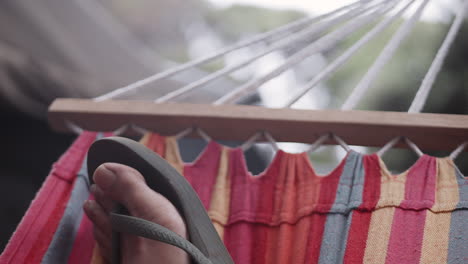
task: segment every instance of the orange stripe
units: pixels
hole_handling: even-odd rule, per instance
[[[212,220],[215,227],[222,240],[224,236],[224,228],[227,223],[229,218],[230,204],[230,179],[228,174],[229,166],[228,162],[229,160],[229,149],[223,146],[221,154],[218,172],[211,199],[210,207],[208,211],[208,214]]]
[[[181,158],[178,145],[177,140],[175,137],[171,136],[172,137],[166,137],[165,141],[166,145],[165,154],[164,158],[181,174],[183,174],[183,170],[184,164]]]
[[[151,133],[147,133],[140,139],[139,143],[143,144],[143,145],[147,146],[151,135]]]
[[[90,264],[106,264],[108,263],[104,258],[101,253],[101,252],[100,248],[98,244],[96,244],[93,250],[93,254],[92,258],[90,262]]]
[[[311,225],[310,217],[304,217],[295,222],[282,222],[282,220],[295,220],[295,216],[299,210],[304,208],[313,201],[317,200],[317,194],[320,186],[314,180],[308,172],[310,171],[308,157],[304,152],[300,154],[291,154],[285,155],[281,162],[275,188],[275,196],[273,216],[273,222],[281,223],[277,226],[269,227],[268,234],[265,257],[265,263],[305,263],[307,261],[307,254],[308,242]]]

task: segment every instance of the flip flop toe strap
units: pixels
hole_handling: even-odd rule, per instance
[[[111,224],[114,231],[130,234],[143,237],[154,240],[160,241],[177,247],[182,249],[189,254],[196,263],[201,264],[213,264],[200,250],[187,240],[176,233],[160,225],[140,218],[116,213],[111,213],[110,216]]]

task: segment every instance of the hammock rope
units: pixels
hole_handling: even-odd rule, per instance
[[[270,53],[283,50],[299,43],[311,42],[287,58],[283,63],[264,75],[251,79],[214,101],[214,105],[232,104],[254,92],[261,86],[313,55],[334,47],[350,35],[366,25],[373,23],[381,18],[380,21],[309,81],[294,91],[292,96],[287,99],[283,107],[287,109],[291,107],[321,82],[327,79],[352,57],[360,49],[367,43],[385,30],[411,8],[415,2],[420,1],[419,5],[409,18],[405,20],[384,47],[378,56],[342,105],[340,110],[351,110],[355,108],[375,80],[382,69],[394,55],[419,20],[430,0],[371,0],[367,1],[357,1],[325,14],[312,18],[306,17],[267,32],[245,39],[206,56],[185,63],[95,98],[95,102],[112,99],[135,90],[146,85],[175,75],[188,69],[202,65],[234,51],[261,43],[265,43],[268,48],[234,65],[227,66],[186,85],[157,98],[154,102],[159,103],[170,101],[193,90],[230,74],[247,66]],[[408,113],[419,113],[423,109],[435,80],[441,69],[450,48],[460,29],[468,8],[468,1],[464,1],[457,13],[409,108]],[[308,151],[312,152],[322,145],[325,141],[333,139],[337,142],[346,150],[350,149],[348,145],[333,133],[327,133],[318,137],[315,142],[311,144]],[[411,141],[404,137],[395,137],[377,152],[380,156],[401,141],[405,142],[417,155],[422,155],[421,150]],[[243,149],[249,147],[262,136],[277,150],[276,142],[270,134],[265,131],[261,131],[255,134],[242,145]],[[207,134],[195,127],[191,127],[179,133],[180,138],[195,131],[207,141],[212,140]],[[121,135],[129,128],[142,133],[150,131],[130,124],[119,128],[113,132]],[[449,155],[452,159],[456,158],[468,143],[464,142]],[[83,130],[77,125],[67,120],[66,125],[75,133],[80,134]]]
[[[425,76],[421,85],[416,94],[408,111],[410,113],[419,113],[423,108],[427,100],[428,96],[439,73],[442,67],[444,61],[452,44],[458,33],[464,20],[468,6],[468,1],[465,0],[461,8],[459,8],[455,18],[448,32],[431,65],[428,71]]]
[[[375,8],[373,11],[372,8],[366,9],[366,13],[351,20],[346,23],[341,27],[313,42],[301,50],[297,52],[285,60],[283,64],[277,67],[265,75],[253,79],[233,90],[214,102],[213,104],[217,105],[233,103],[252,92],[265,83],[278,76],[285,71],[307,58],[326,49],[333,47],[342,40],[362,27],[374,21],[387,11],[388,7],[388,2],[385,2],[386,8]]]
[[[382,69],[393,56],[400,45],[403,41],[408,35],[411,31],[422,14],[423,11],[428,4],[429,0],[423,0],[418,8],[409,19],[404,22],[390,40],[381,52],[377,58],[361,80],[351,93],[343,105],[342,104],[341,110],[353,110],[365,94]]]
[[[307,25],[328,17],[358,6],[362,5],[362,1],[356,1],[356,2],[349,4],[326,14],[311,18],[307,17],[272,30],[238,42],[213,53],[177,66],[135,82],[124,87],[118,88],[110,92],[94,98],[95,101],[102,101],[111,99],[124,94],[128,93],[148,84],[173,76],[181,72],[216,59],[233,51],[243,48],[265,41],[270,41],[279,35],[283,35],[286,36],[299,29]]]
[[[155,100],[156,103],[166,102],[190,91],[203,86],[220,78],[228,75],[247,66],[253,62],[275,51],[280,50],[310,38],[316,38],[321,33],[347,20],[372,8],[375,8],[379,4],[368,7],[362,6],[358,6],[349,10],[347,13],[336,17],[328,21],[326,20],[319,21],[317,24],[313,24],[310,28],[306,28],[296,33],[292,34],[256,55],[249,58],[239,63],[221,69],[187,85],[169,93]]]
[[[348,61],[355,53],[367,43],[387,28],[391,24],[397,19],[402,16],[405,11],[416,1],[413,0],[408,3],[396,13],[394,15],[385,17],[382,21],[377,24],[373,29],[368,32],[342,54],[332,62],[328,64],[326,68],[320,72],[310,81],[304,85],[288,100],[283,107],[290,107],[309,92],[321,82],[323,81],[338,70],[338,68]]]

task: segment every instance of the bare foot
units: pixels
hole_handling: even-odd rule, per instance
[[[93,176],[95,183],[90,189],[95,194],[96,201],[87,201],[84,206],[85,212],[94,224],[94,236],[101,249],[101,251],[106,259],[110,261],[111,249],[111,230],[109,214],[117,201],[128,209],[131,215],[145,219],[159,224],[175,232],[185,238],[187,238],[186,228],[183,220],[173,205],[163,196],[155,192],[146,185],[143,177],[139,172],[134,169],[124,165],[113,163],[107,163],[98,167]],[[160,242],[134,236],[122,234],[121,245],[122,264],[131,263],[163,263],[184,264],[189,263],[189,257],[184,251],[176,247]]]

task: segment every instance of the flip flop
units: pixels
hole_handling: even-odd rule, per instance
[[[180,236],[174,232],[158,224],[128,215],[127,211],[122,206],[110,215],[113,230],[112,239],[112,263],[120,263],[120,244],[119,233],[127,233],[167,243],[180,248],[187,252],[195,263],[202,264],[230,264],[234,263],[207,214],[198,196],[184,177],[180,175],[177,171],[162,158],[141,144],[129,139],[118,137],[109,137],[95,142],[89,149],[87,162],[90,181],[93,182],[92,177],[97,167],[104,163],[110,162],[123,164],[138,170],[144,177],[148,186],[168,199],[177,209],[185,221],[190,241]]]

